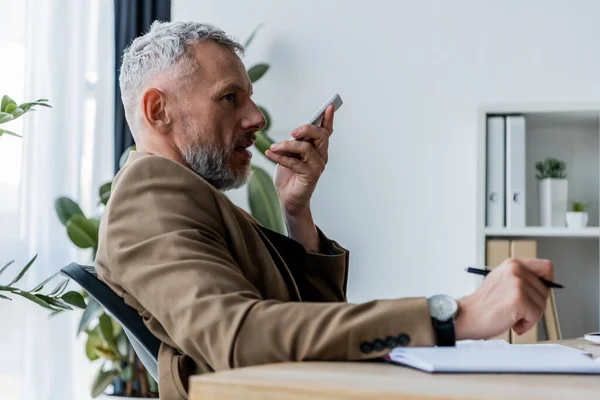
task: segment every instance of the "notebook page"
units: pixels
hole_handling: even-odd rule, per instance
[[[455,347],[430,347],[396,348],[389,355],[389,361],[431,372],[498,372],[559,373],[600,373],[600,359],[594,360],[586,353],[563,346],[511,345],[507,343],[502,344],[495,341],[489,341],[494,343],[476,342],[459,344]]]

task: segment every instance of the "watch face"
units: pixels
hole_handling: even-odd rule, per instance
[[[449,296],[445,295],[435,295],[428,299],[429,308],[430,312],[430,316],[440,321],[446,321],[452,318],[455,314],[457,310],[457,304],[456,300]]]

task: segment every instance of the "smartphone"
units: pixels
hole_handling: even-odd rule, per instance
[[[315,113],[306,123],[307,124],[315,125],[320,126],[322,122],[323,116],[324,118],[324,113],[328,106],[332,104],[334,105],[334,112],[338,110],[342,106],[343,102],[342,97],[336,93],[330,97]]]
[[[312,125],[321,126],[322,121],[324,117],[324,113],[328,106],[332,104],[334,105],[334,113],[342,106],[343,102],[341,96],[337,93],[336,93],[330,97],[313,115],[306,123]],[[286,152],[279,152],[279,154],[289,157],[301,158],[296,154]],[[298,139],[292,138],[288,140],[295,140],[304,141],[308,138],[302,138]]]

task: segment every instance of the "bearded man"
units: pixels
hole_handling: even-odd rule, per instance
[[[149,32],[133,41],[123,56],[119,80],[127,119],[137,146],[114,179],[111,197],[101,221],[96,267],[99,277],[139,313],[150,331],[162,342],[159,355],[159,393],[162,400],[187,399],[189,375],[267,363],[310,360],[332,361],[377,359],[398,346],[453,345],[457,339],[478,339],[494,337],[511,328],[521,334],[536,324],[542,315],[549,292],[537,277],[552,279],[552,264],[545,260],[508,260],[489,274],[477,292],[459,299],[443,296],[375,300],[361,304],[347,303],[348,251],[327,237],[314,223],[309,202],[328,161],[329,138],[333,131],[333,106],[327,109],[321,126],[303,125],[291,132],[293,139],[274,144],[264,155],[278,164],[274,180],[289,236],[280,235],[265,228],[227,198],[222,191],[242,186],[250,176],[250,151],[256,132],[263,128],[266,120],[252,100],[253,88],[238,53],[243,52],[242,46],[212,25],[187,22],[155,23]]]

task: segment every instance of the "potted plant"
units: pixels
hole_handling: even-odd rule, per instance
[[[134,398],[158,398],[158,384],[147,371],[137,356],[121,325],[112,317],[106,313],[102,306],[82,290],[82,296],[85,301],[85,310],[81,316],[76,335],[85,334],[87,338],[85,346],[85,353],[89,360],[99,364],[98,371],[92,383],[91,394],[93,398],[108,398],[112,399],[125,398],[130,400]],[[98,234],[100,219],[96,217],[87,217],[76,202],[67,197],[61,197],[55,200],[55,210],[59,219],[66,229],[66,233],[75,246],[82,249],[90,249],[92,263],[95,258],[98,246]],[[106,205],[110,197],[111,181],[100,186],[98,193],[100,206]],[[128,154],[134,147],[132,146],[121,156],[121,164],[125,160]],[[112,394],[104,393],[112,384]]]
[[[571,211],[567,212],[566,217],[566,221],[567,227],[572,228],[586,228],[588,221],[587,205],[585,203],[578,201],[573,201],[571,205]]]
[[[536,163],[537,177],[539,181],[539,209],[540,225],[545,227],[556,226],[565,226],[565,217],[567,209],[568,197],[568,182],[566,178],[566,166],[565,162],[554,158],[547,158],[544,160]]]
[[[54,289],[44,294],[44,289],[51,280],[55,278],[57,274],[51,276],[35,287],[30,290],[25,290],[21,289],[16,286],[35,262],[37,255],[34,255],[24,267],[7,283],[0,286],[0,300],[5,300],[12,301],[12,297],[17,296],[27,299],[49,310],[54,314],[63,310],[71,310],[74,308],[84,308],[85,304],[80,294],[74,291],[65,292],[68,281],[67,279],[63,280],[56,285]],[[8,122],[13,121],[29,112],[36,111],[36,106],[48,107],[51,108],[47,99],[40,99],[30,102],[18,104],[8,95],[3,95],[0,104],[0,124],[4,124]],[[22,136],[9,130],[0,127],[0,138],[4,135],[8,135],[18,137]],[[9,261],[0,268],[0,275],[6,272],[9,267],[16,261],[14,260]]]

